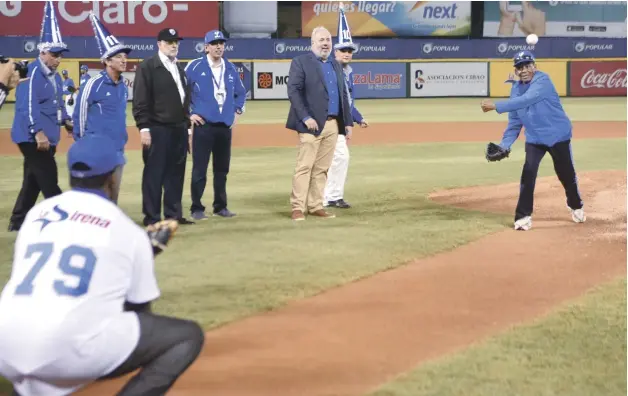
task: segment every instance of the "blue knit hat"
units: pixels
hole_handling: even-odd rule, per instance
[[[344,11],[344,7],[341,2],[339,9],[338,39],[338,43],[334,47],[336,50],[348,48],[353,49],[353,51],[357,51],[358,47],[352,40],[350,29]]]
[[[51,1],[46,1],[45,4],[39,43],[36,47],[41,51],[47,51],[55,53],[69,51],[66,44],[63,42],[55,12],[53,2]]]
[[[101,57],[100,56],[101,62],[121,52],[128,54],[132,51],[130,48],[123,45],[103,26],[99,19],[95,16],[93,12],[90,12],[90,18],[99,50]]]

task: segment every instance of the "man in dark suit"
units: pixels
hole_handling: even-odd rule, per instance
[[[190,125],[189,108],[190,94],[184,69],[177,61],[180,37],[175,29],[165,28],[159,32],[157,39],[159,51],[156,55],[143,61],[136,70],[133,92],[133,115],[140,133],[143,150],[144,168],[142,178],[144,225],[153,224],[161,220],[161,203],[163,190],[164,218],[178,220],[180,224],[194,224],[182,217],[182,197],[188,146],[188,129]]]
[[[311,38],[312,53],[298,56],[292,60],[289,73],[288,92],[290,107],[286,128],[297,131],[299,136],[299,151],[293,177],[291,198],[292,220],[299,221],[305,219],[306,210],[311,215],[324,218],[336,217],[323,209],[323,196],[328,170],[332,162],[339,131],[350,134],[353,126],[353,122],[341,65],[330,55],[332,47],[331,33],[323,27],[318,27],[313,30]]]

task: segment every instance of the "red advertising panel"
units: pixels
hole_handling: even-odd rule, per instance
[[[572,61],[570,68],[570,96],[627,96],[627,78],[626,61]]]
[[[203,37],[207,31],[219,28],[219,13],[217,1],[101,1],[55,1],[54,5],[62,36],[90,36],[94,35],[88,14],[92,10],[115,36],[128,37],[156,37],[158,31],[166,27],[176,28],[183,37]],[[35,36],[39,38],[44,7],[44,1],[0,1],[0,36]]]

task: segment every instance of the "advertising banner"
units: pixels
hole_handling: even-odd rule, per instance
[[[615,58],[626,58],[626,39],[596,39],[548,38],[542,39],[534,46],[527,45],[523,38],[493,39],[411,39],[400,38],[394,39],[354,39],[359,46],[354,58],[360,60],[429,59],[500,59],[512,58],[516,52],[523,50],[532,50],[537,58],[590,58],[594,57]],[[260,39],[238,38],[227,41],[225,48],[225,57],[233,61],[287,59],[310,52],[310,39]],[[0,37],[0,54],[21,59],[27,59],[37,56],[38,37]],[[85,37],[72,37],[63,36],[71,52],[66,54],[66,58],[99,58],[99,52],[93,36]],[[129,59],[144,59],[155,55],[157,51],[157,44],[154,38],[117,36],[119,41],[132,48]],[[203,56],[204,46],[202,39],[191,38],[180,42],[178,58],[190,60]]]
[[[586,37],[619,38],[627,36],[626,24],[627,6],[626,1],[486,1],[484,5],[484,37],[524,37],[531,33],[536,34],[540,37]]]
[[[429,63],[411,63],[410,72],[412,77],[410,97],[441,97],[488,96],[488,64],[485,62],[469,62],[441,63],[431,62]]]
[[[490,76],[489,93],[491,97],[509,97],[512,85],[513,84],[505,82],[508,78],[510,73],[514,73],[514,68],[511,61],[500,61],[496,62],[490,62],[489,66]],[[567,62],[563,61],[548,61],[538,60],[536,63],[538,69],[549,75],[556,89],[559,96],[567,96]]]
[[[627,96],[627,73],[625,61],[603,61],[597,62],[579,61],[570,63],[570,79],[569,84],[571,96]]]
[[[601,58],[626,57],[626,39],[613,39],[591,38],[585,39],[558,39],[553,42],[551,54],[553,58]]]
[[[471,24],[471,2],[467,1],[358,1],[344,1],[345,12],[353,37],[376,36],[398,37],[403,36],[466,36],[470,34]],[[339,13],[339,1],[308,1],[302,3],[302,33],[304,37],[310,37],[312,30],[318,26],[324,26],[335,36],[337,32]]]
[[[354,88],[353,95],[354,99],[367,98],[406,98],[406,64],[402,63],[352,63]]]
[[[233,62],[238,72],[241,79],[246,90],[246,100],[251,99],[252,95],[252,75],[251,70],[252,62]]]
[[[219,9],[217,1],[87,1],[54,1],[55,9],[62,37],[80,36],[93,37],[93,29],[89,20],[89,12],[92,11],[115,36],[142,37],[156,38],[158,32],[165,27],[175,28],[184,37],[203,37],[207,31],[217,29],[219,25]],[[45,1],[0,1],[0,36],[32,36],[39,37]]]
[[[259,63],[255,63],[253,68],[255,76],[254,82],[253,95],[254,99],[288,99],[287,88],[288,78],[290,66],[290,62],[261,62]]]

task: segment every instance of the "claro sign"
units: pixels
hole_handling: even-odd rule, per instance
[[[203,37],[207,31],[218,28],[218,3],[214,1],[175,1],[59,1],[54,4],[62,36],[93,36],[93,30],[89,20],[89,13],[94,12],[115,36],[138,37],[156,37],[158,31],[165,27],[176,28],[183,37]],[[43,15],[44,2],[0,1],[0,36],[35,36],[39,37]]]
[[[571,62],[570,71],[570,96],[626,96],[627,92],[627,81],[628,75],[625,61],[604,61],[594,62],[585,61],[581,62]]]

